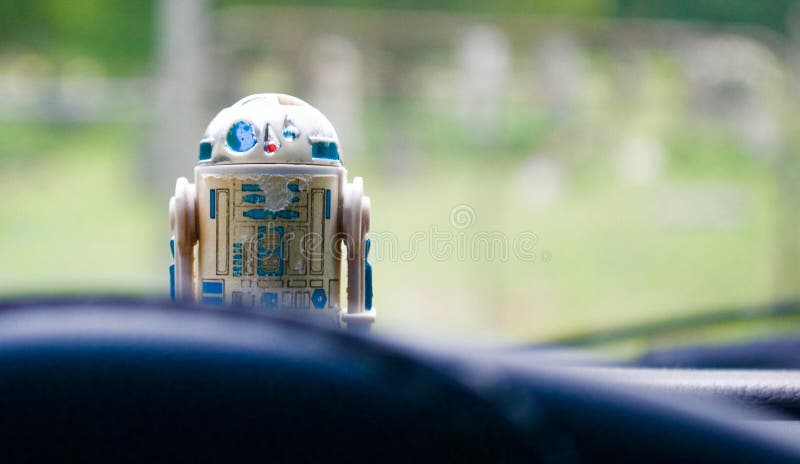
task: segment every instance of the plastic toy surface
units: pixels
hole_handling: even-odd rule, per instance
[[[252,307],[268,310],[306,311],[349,326],[368,326],[376,319],[372,303],[371,267],[367,262],[370,201],[363,193],[363,180],[358,176],[350,183],[342,163],[339,141],[334,128],[321,112],[300,99],[282,94],[257,94],[245,98],[220,112],[209,125],[199,145],[198,163],[194,170],[194,185],[179,177],[169,209],[174,263],[170,268],[171,292],[175,300],[194,300],[207,304]]]

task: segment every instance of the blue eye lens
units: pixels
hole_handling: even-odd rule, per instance
[[[227,135],[226,140],[227,145],[233,150],[237,152],[246,152],[253,148],[256,144],[256,136],[252,125],[244,121],[240,121],[233,124],[230,128]]]

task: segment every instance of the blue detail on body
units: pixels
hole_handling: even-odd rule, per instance
[[[243,214],[244,217],[248,217],[254,219],[274,219],[278,218],[287,219],[294,219],[300,216],[300,212],[289,210],[274,211],[263,209],[251,209],[253,210],[244,211]]]
[[[174,263],[169,266],[170,284],[170,296],[171,300],[175,301],[175,265]],[[174,237],[170,241],[170,250],[174,262]]]
[[[366,242],[365,259],[365,307],[369,311],[372,307],[373,292],[372,279],[372,267],[368,260],[369,253],[371,245],[371,240],[367,238]]]
[[[316,158],[332,160],[339,160],[339,154],[337,144],[334,142],[324,142],[311,142],[312,150],[312,158]]]
[[[327,296],[325,292],[322,288],[318,288],[312,293],[311,300],[314,306],[318,309],[323,309],[327,301]]]
[[[170,282],[170,296],[171,300],[175,301],[175,266],[176,265],[172,264],[169,266]]]
[[[300,198],[296,197],[292,197],[291,201],[292,203],[296,203],[300,201]]]
[[[299,184],[287,184],[288,191],[289,190],[293,192],[298,192],[300,191],[300,187]]]
[[[202,293],[217,294],[222,294],[224,291],[224,286],[222,282],[218,281],[203,281],[202,286]]]
[[[206,304],[222,305],[224,301],[224,282],[213,280],[206,280],[202,282],[201,288],[203,293],[201,301]]]
[[[264,247],[264,240],[267,230],[267,226],[260,226],[258,229],[257,272],[259,276],[279,276],[283,275],[284,269],[283,243],[284,231],[283,226],[271,227],[271,233],[278,233],[278,244],[276,248],[270,249]],[[277,270],[269,271],[263,268],[265,258],[272,254],[277,255],[278,262],[278,266]]]
[[[243,201],[247,203],[251,203],[256,204],[265,202],[266,198],[264,195],[256,194],[247,194],[242,197]]]
[[[326,219],[330,219],[331,206],[331,192],[328,188],[325,191],[325,217]]]
[[[242,191],[261,191],[261,189],[259,185],[255,184],[242,184]]]
[[[216,213],[216,194],[215,189],[210,189],[210,217],[211,219],[215,219]]]
[[[242,254],[243,252],[242,243],[233,243],[233,277],[241,277],[242,275],[243,256]]]
[[[261,303],[265,308],[270,309],[276,309],[278,305],[278,297],[277,293],[271,292],[264,292],[261,296]]]
[[[226,141],[227,145],[233,150],[237,152],[246,152],[253,148],[257,143],[254,129],[252,125],[244,121],[238,121],[231,126],[227,134]]]
[[[199,150],[198,161],[207,161],[211,159],[212,155],[212,143],[208,142],[201,142],[199,145]]]

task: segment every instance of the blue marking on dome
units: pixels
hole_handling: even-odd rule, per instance
[[[257,142],[253,126],[245,121],[240,121],[233,124],[230,128],[227,135],[226,140],[227,145],[233,150],[237,152],[247,152],[255,146]]]
[[[339,155],[338,148],[336,143],[331,141],[320,141],[318,142],[311,142],[312,150],[312,158],[326,159],[331,160],[339,160]]]
[[[212,159],[212,143],[208,142],[201,142],[199,146],[199,152],[198,161],[206,161]]]

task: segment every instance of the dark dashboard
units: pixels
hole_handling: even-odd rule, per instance
[[[353,461],[398,460],[589,462],[795,462],[800,460],[800,446],[792,427],[800,374],[774,371],[707,371],[628,368],[574,362],[547,349],[522,351],[461,346],[443,346],[373,334],[342,333],[294,320],[251,313],[176,306],[152,300],[106,299],[11,301],[0,304],[0,448],[7,460],[31,460],[44,457],[149,460],[227,459],[244,454],[277,461],[304,461],[335,458]]]

